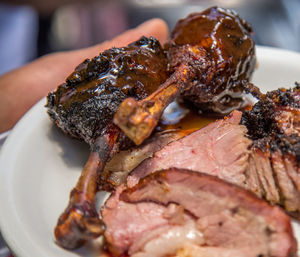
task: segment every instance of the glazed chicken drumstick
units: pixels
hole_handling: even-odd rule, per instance
[[[90,156],[76,186],[71,192],[68,206],[60,217],[55,230],[56,242],[63,247],[71,249],[80,246],[87,240],[100,236],[103,232],[104,226],[95,207],[94,199],[99,188],[109,190],[104,186],[102,173],[106,163],[119,149],[127,149],[133,144],[112,122],[113,116],[121,102],[128,97],[133,97],[138,100],[143,99],[157,89],[159,85],[167,79],[167,58],[160,44],[155,38],[143,38],[123,48],[113,48],[105,51],[91,60],[87,59],[66,79],[66,83],[59,86],[55,92],[49,94],[47,106],[49,115],[59,128],[72,137],[81,139],[87,142],[91,148]]]
[[[216,7],[212,7],[200,13],[192,14],[177,23],[166,46],[168,56],[171,75],[167,81],[156,91],[148,97],[140,101],[132,98],[126,99],[120,106],[114,117],[114,123],[120,127],[129,138],[139,145],[149,136],[158,122],[165,108],[179,95],[186,101],[191,103],[200,110],[226,114],[235,109],[242,107],[244,101],[245,93],[253,88],[247,88],[249,80],[254,70],[256,61],[254,41],[251,37],[252,30],[250,25],[242,19],[233,11]]]

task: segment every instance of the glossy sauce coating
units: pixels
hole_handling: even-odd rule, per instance
[[[170,64],[171,70],[175,70],[178,65],[178,52],[184,51],[187,46],[206,50],[206,55],[208,68],[200,71],[182,94],[183,98],[193,104],[199,109],[206,111],[211,111],[224,114],[242,106],[244,101],[245,90],[247,83],[250,79],[255,67],[256,60],[255,53],[255,44],[251,36],[252,32],[251,26],[234,12],[226,9],[216,7],[212,7],[200,13],[191,14],[186,18],[179,21],[173,31],[167,46],[169,53]],[[190,64],[193,60],[187,60]]]
[[[162,52],[158,53],[158,42],[154,40],[141,40],[137,43],[133,43],[127,47],[119,48],[115,48],[108,50],[91,60],[86,60],[83,64],[79,65],[75,71],[66,79],[67,83],[76,86],[70,90],[69,86],[65,87],[61,87],[61,91],[58,90],[57,95],[60,94],[59,103],[67,107],[74,101],[83,101],[90,97],[97,96],[110,93],[114,88],[119,90],[127,96],[132,96],[138,98],[142,98],[156,90],[158,85],[166,79],[166,61]]]
[[[49,115],[64,132],[74,137],[83,139],[90,144],[112,120],[112,118],[120,103],[127,97],[133,97],[139,100],[144,98],[158,88],[168,77],[167,66],[167,58],[159,42],[153,38],[142,37],[140,40],[132,43],[126,47],[118,48],[112,48],[105,51],[91,60],[87,59],[77,67],[73,73],[66,80],[66,82],[59,86],[55,92],[48,94],[48,101],[47,105]]]

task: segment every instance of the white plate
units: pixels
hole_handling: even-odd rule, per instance
[[[13,130],[3,147],[0,160],[0,209],[0,221],[1,231],[12,251],[19,257],[71,257],[78,256],[97,257],[97,247],[90,245],[77,251],[67,251],[62,249],[55,244],[53,238],[53,229],[59,216],[66,206],[70,190],[74,186],[88,156],[88,147],[84,144],[69,138],[56,129],[49,120],[44,107],[45,99],[43,99],[26,114]],[[265,91],[275,89],[282,86],[288,87],[293,85],[296,80],[300,81],[300,54],[287,51],[263,47],[257,47],[257,53],[259,66],[252,80]],[[300,243],[300,225],[294,222],[294,228]]]

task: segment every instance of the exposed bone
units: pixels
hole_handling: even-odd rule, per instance
[[[95,206],[95,197],[99,187],[99,179],[107,161],[115,151],[117,139],[119,135],[119,129],[114,126],[108,126],[108,127],[103,135],[96,139],[88,160],[82,173],[75,187],[71,192],[69,202],[67,207],[60,217],[54,231],[55,234],[56,242],[61,246],[68,249],[73,249],[78,247],[85,243],[85,241],[93,239],[98,237],[104,233],[105,226],[100,218]]]
[[[165,83],[163,83],[159,89],[146,98],[140,101],[137,101],[133,98],[128,98],[121,103],[118,110],[114,116],[114,123],[119,126],[122,130],[136,145],[140,145],[145,139],[149,137],[153,130],[156,126],[164,110],[181,92],[194,77],[196,73],[201,71],[201,69],[206,70],[208,65],[205,58],[206,52],[203,48],[190,46],[185,48],[186,50],[181,57],[183,62]]]
[[[184,82],[182,81],[176,83],[177,73],[164,83],[156,92],[155,92],[148,97],[140,101],[137,101],[133,98],[128,98],[123,101],[114,117],[114,123],[119,126],[128,137],[135,142],[136,145],[140,145],[145,139],[149,137],[151,133],[156,126],[165,108],[177,97]],[[181,78],[181,80],[185,80],[185,78]]]
[[[248,91],[259,97],[260,93],[254,85],[248,83],[256,63],[254,42],[251,37],[252,29],[250,25],[242,19],[234,12],[222,8],[212,7],[200,13],[191,14],[186,18],[178,21],[165,48],[167,52],[169,61],[169,69],[172,75],[158,90],[148,97],[138,102],[132,99],[127,99],[123,101],[114,117],[114,123],[119,126],[128,137],[138,145],[142,143],[152,132],[167,105],[173,101],[179,95],[185,101],[193,105],[200,111],[213,112],[224,115],[235,109],[242,108],[245,103],[245,95]]]

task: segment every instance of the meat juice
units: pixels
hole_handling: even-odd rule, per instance
[[[165,133],[186,133],[186,135],[206,126],[210,123],[213,122],[218,118],[224,118],[221,116],[205,115],[198,112],[193,108],[189,108],[183,104],[176,101],[169,105],[169,106],[165,111],[159,124],[156,130]]]

